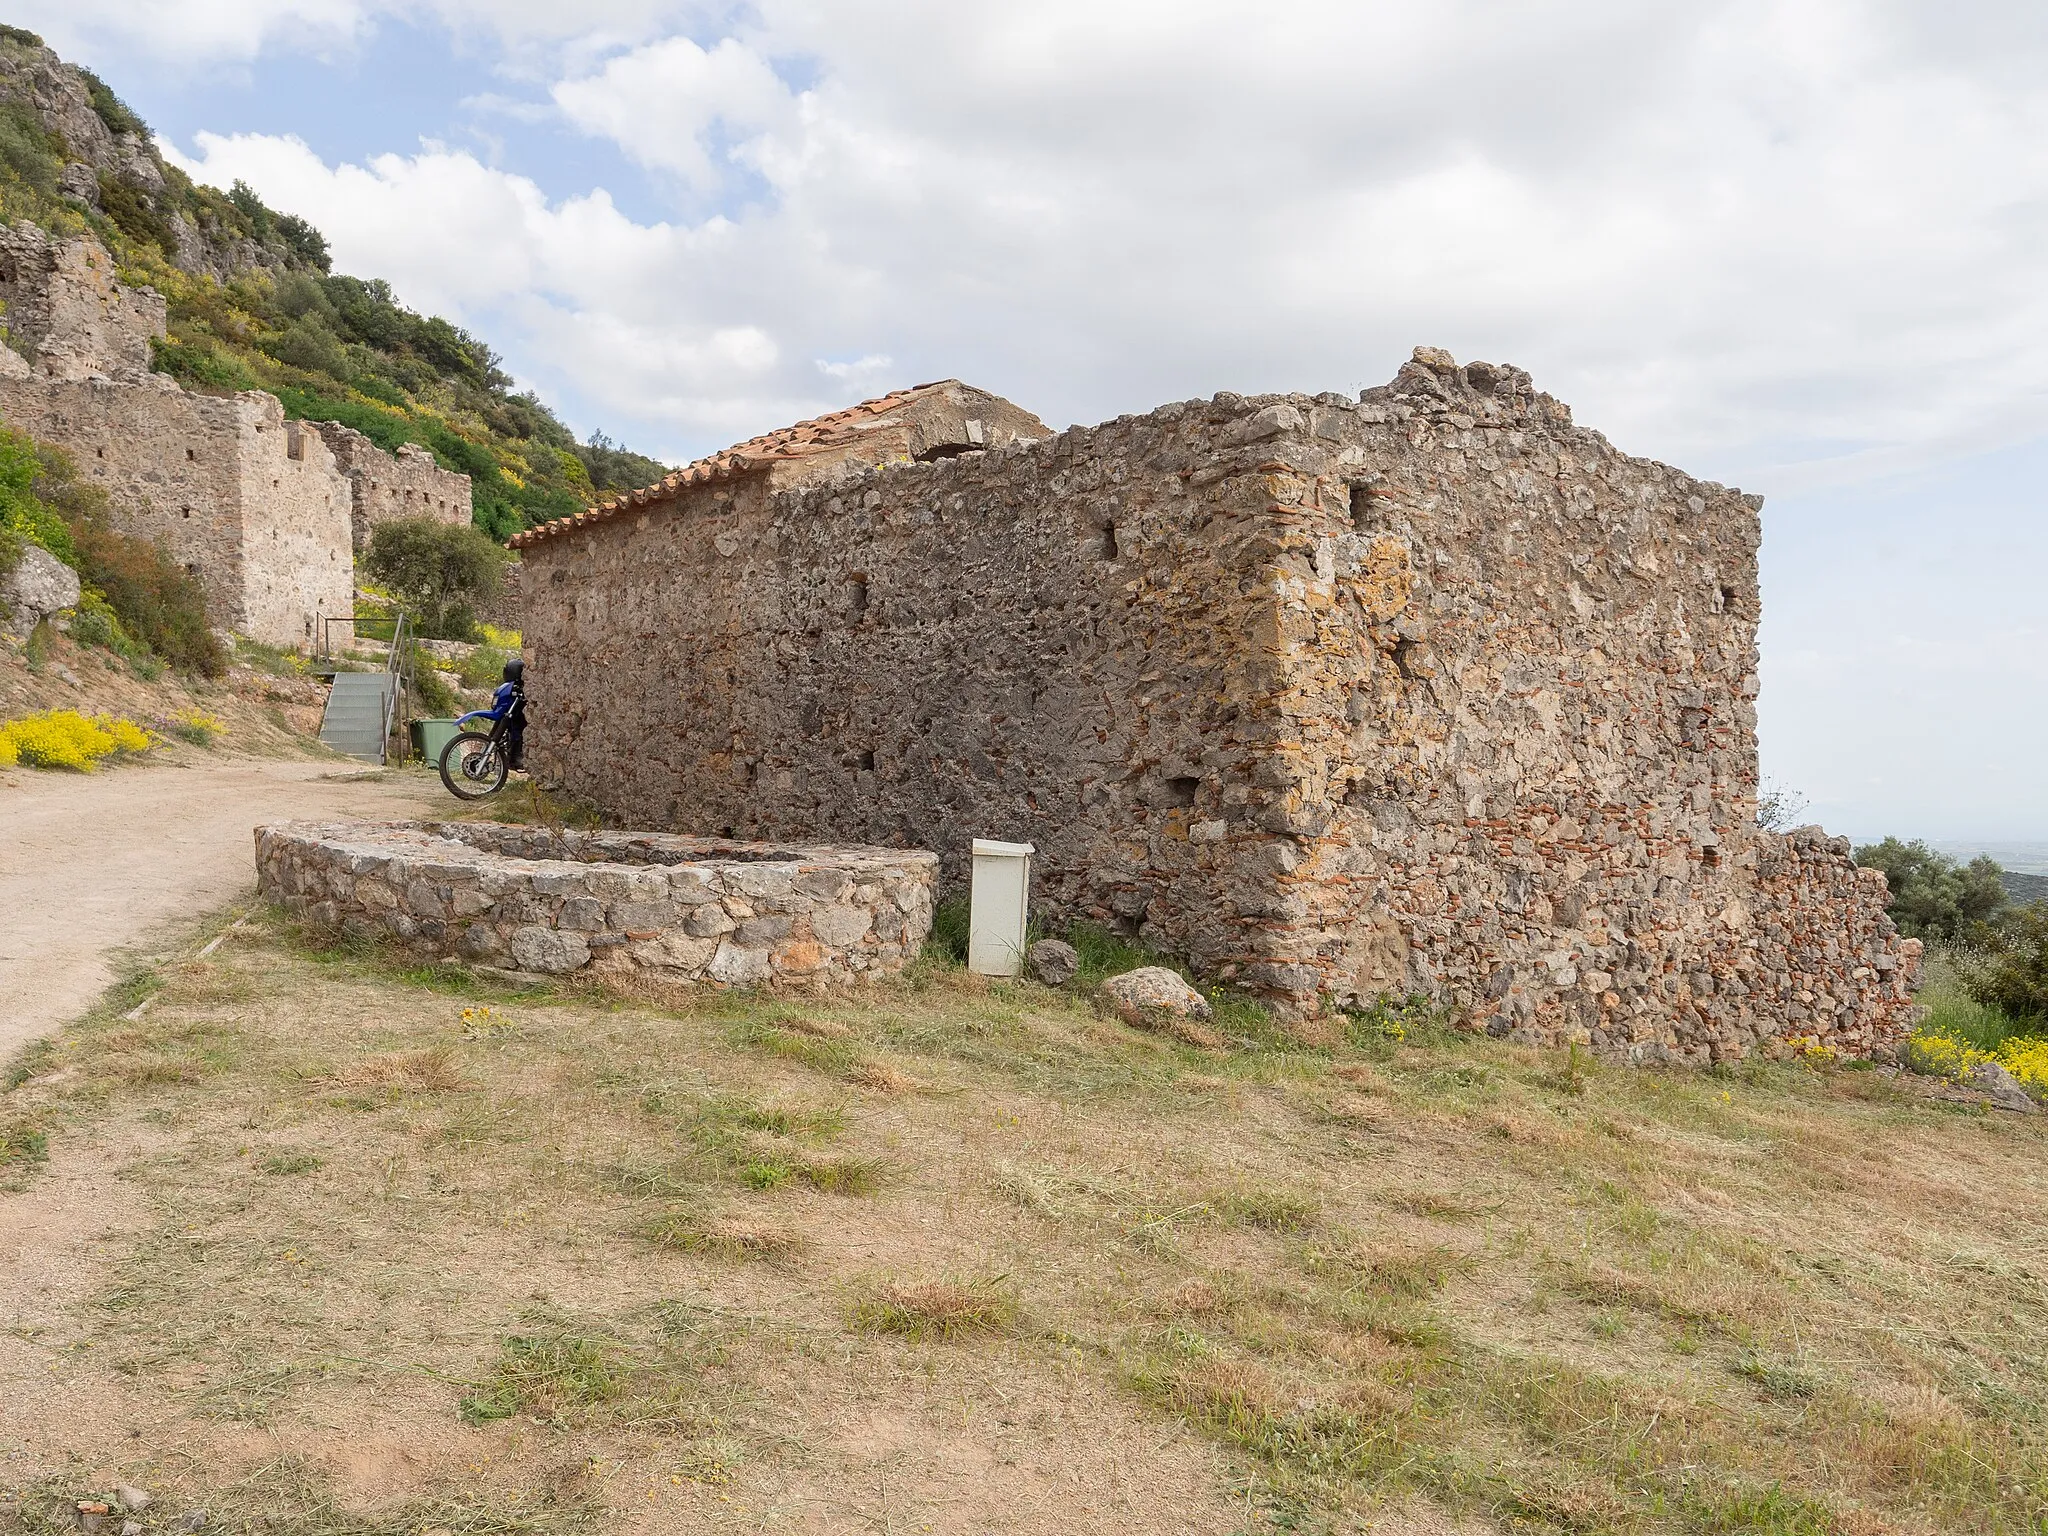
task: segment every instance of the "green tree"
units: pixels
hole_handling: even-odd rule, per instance
[[[1924,939],[1957,940],[1971,936],[1978,925],[1990,922],[2008,903],[1998,863],[1984,855],[1964,865],[1929,848],[1923,841],[1888,838],[1879,843],[1856,848],[1854,856],[1858,865],[1883,869],[1890,888],[1889,912],[1902,935]]]
[[[669,472],[666,465],[616,444],[602,431],[593,431],[586,443],[575,448],[575,455],[585,467],[592,491],[599,495],[619,491],[630,491],[655,484]]]
[[[476,608],[500,591],[508,552],[473,527],[451,525],[424,518],[389,521],[376,527],[363,564],[372,576],[401,596],[414,615],[419,634],[428,638],[471,640],[477,635]]]
[[[2034,902],[2011,911],[1997,928],[1998,953],[1988,968],[1970,974],[1967,988],[1976,1002],[2000,1009],[2015,1020],[2037,1025],[2048,1021],[2048,902]]]

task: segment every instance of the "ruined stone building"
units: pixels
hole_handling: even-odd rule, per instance
[[[412,443],[401,444],[395,455],[387,453],[363,434],[335,421],[318,424],[322,437],[351,486],[352,536],[356,551],[368,546],[376,526],[387,521],[426,518],[457,525],[469,525],[472,515],[469,476],[441,469],[430,451]]]
[[[165,335],[165,304],[158,294],[119,283],[111,256],[91,238],[53,239],[31,224],[0,226],[0,295],[7,345],[0,348],[0,423],[69,450],[86,479],[105,488],[122,530],[156,540],[201,581],[215,623],[268,643],[304,647],[321,641],[321,619],[352,614],[357,533],[390,516],[436,516],[467,524],[470,518],[469,477],[442,471],[423,450],[392,456],[340,424],[287,421],[278,399],[258,390],[217,397],[190,391],[151,369],[152,339]]]
[[[957,881],[973,836],[1035,843],[1038,909],[1132,932],[1292,1014],[1421,990],[1494,1034],[1648,1058],[1721,1059],[1806,1036],[1858,1053],[1898,1038],[1919,945],[1899,940],[1885,914],[1884,880],[1814,828],[1779,836],[1755,825],[1759,499],[1620,453],[1517,371],[1421,349],[1390,384],[1360,396],[1218,396],[1052,435],[1016,408],[954,383],[923,387],[738,446],[611,504],[521,536],[537,772],[642,827],[932,847]]]

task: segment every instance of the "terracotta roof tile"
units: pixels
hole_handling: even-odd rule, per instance
[[[842,446],[850,440],[844,429],[867,417],[880,417],[930,392],[958,382],[950,379],[921,384],[761,435],[711,454],[671,472],[656,484],[620,494],[585,511],[545,523],[518,534],[508,542],[515,549],[607,519],[629,509],[663,500],[686,486],[730,478],[773,461],[799,460],[820,449]]]

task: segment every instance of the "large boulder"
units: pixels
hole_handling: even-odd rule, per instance
[[[38,545],[24,543],[20,558],[11,569],[0,575],[0,627],[19,637],[26,637],[44,618],[77,605],[82,593],[77,573]]]
[[[1994,1107],[2025,1114],[2038,1113],[2040,1108],[2003,1065],[1995,1061],[1977,1063],[1968,1074],[1969,1085],[1987,1093]]]
[[[1213,1017],[1213,1007],[1174,970],[1158,966],[1141,968],[1109,978],[1101,987],[1101,996],[1127,1024],[1172,1036],[1198,1046],[1216,1048],[1224,1044],[1221,1037],[1202,1023]]]

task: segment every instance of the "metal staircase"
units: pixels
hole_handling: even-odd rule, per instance
[[[385,760],[396,682],[389,671],[335,673],[320,730],[320,739],[329,746],[352,757],[381,763]]]
[[[402,701],[409,691],[410,652],[407,617],[402,611],[390,622],[392,631],[384,667],[373,671],[334,671],[319,735],[323,743],[347,755],[380,764],[386,762],[393,735],[402,720]],[[369,621],[327,620],[357,627],[360,644],[359,626]],[[331,654],[331,644],[323,633],[323,650]]]

